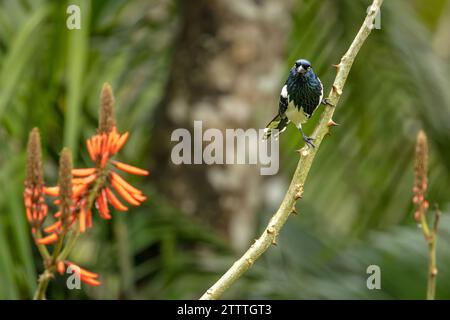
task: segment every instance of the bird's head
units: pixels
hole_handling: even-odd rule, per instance
[[[312,69],[311,64],[308,60],[302,59],[300,59],[296,61],[294,67],[296,71],[297,76],[301,76],[304,75]]]

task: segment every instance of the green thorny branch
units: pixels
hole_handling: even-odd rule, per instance
[[[242,276],[265,251],[269,248],[271,244],[275,244],[277,236],[290,215],[296,212],[295,206],[297,201],[302,198],[305,182],[311,167],[313,161],[325,136],[329,134],[331,126],[335,125],[332,119],[335,109],[342,94],[345,83],[353,63],[360,49],[372,30],[374,25],[374,21],[381,7],[383,0],[374,0],[360,29],[349,48],[342,58],[339,64],[335,65],[337,70],[337,74],[327,100],[330,105],[325,107],[321,118],[312,135],[314,139],[316,148],[310,149],[306,147],[300,150],[300,158],[290,185],[278,210],[272,217],[259,239],[255,241],[239,260],[238,260],[224,273],[220,279],[201,296],[202,300],[218,299],[232,284]]]

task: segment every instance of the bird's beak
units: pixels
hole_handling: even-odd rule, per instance
[[[299,66],[297,69],[297,74],[303,74],[307,71],[301,66]]]

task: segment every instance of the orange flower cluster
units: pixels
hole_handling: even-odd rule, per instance
[[[99,213],[100,217],[107,220],[111,219],[109,203],[118,211],[127,211],[128,207],[123,204],[111,189],[112,188],[128,203],[134,206],[139,206],[146,198],[141,191],[130,184],[116,172],[114,171],[112,167],[131,174],[140,175],[149,175],[148,171],[123,163],[109,159],[113,156],[123,147],[126,142],[129,135],[128,132],[121,135],[117,131],[115,127],[108,133],[99,133],[95,135],[87,140],[87,148],[91,159],[96,163],[96,167],[77,169],[72,170],[73,179],[72,180],[72,194],[73,206],[69,220],[69,225],[72,225],[78,219],[80,232],[85,232],[86,228],[92,227],[92,214],[89,203],[89,197],[94,191],[95,195],[95,205]],[[49,244],[57,241],[59,232],[62,225],[61,216],[61,212],[57,212],[54,216],[59,219],[55,223],[43,230],[51,234],[38,240],[38,243],[45,244]],[[44,191],[47,195],[55,197],[59,195],[59,186],[54,187],[44,188]],[[55,204],[59,204],[59,200],[54,200]]]
[[[55,269],[62,275],[68,266],[79,274],[81,281],[94,286],[100,285],[98,275],[79,267],[71,262],[65,260],[72,247],[66,241],[75,241],[79,231],[81,233],[92,227],[92,208],[96,208],[101,218],[111,220],[110,207],[120,211],[128,211],[127,205],[138,206],[147,199],[142,192],[127,182],[117,171],[120,171],[136,175],[146,176],[150,172],[112,159],[124,146],[129,136],[128,132],[121,134],[117,132],[114,115],[114,97],[111,86],[105,82],[100,97],[99,120],[99,128],[97,134],[89,138],[86,143],[89,155],[94,164],[91,168],[73,169],[72,164],[72,156],[69,149],[64,148],[60,157],[58,186],[46,187],[44,183],[42,165],[39,129],[35,128],[31,131],[27,149],[27,174],[25,185],[24,199],[27,217],[35,236],[35,241],[44,260],[45,269],[52,273]],[[53,214],[56,222],[42,229],[47,235],[42,238],[40,232],[48,211],[48,207],[45,201],[45,195],[58,198],[52,202],[59,206],[59,211]],[[44,282],[39,282],[38,298],[45,298],[45,291]],[[56,243],[51,254],[46,246]],[[70,230],[74,231],[69,240],[65,241],[66,236]],[[77,224],[77,230],[72,228]]]
[[[41,145],[39,130],[36,128],[30,131],[27,148],[27,168],[24,195],[23,193],[27,220],[31,225],[33,234],[39,229],[47,215],[48,211],[48,207],[44,198],[44,183],[40,143]]]

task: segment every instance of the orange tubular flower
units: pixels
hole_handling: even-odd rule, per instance
[[[38,239],[36,241],[37,244],[41,244],[46,245],[54,243],[58,240],[58,235],[57,233],[53,233],[48,236]]]
[[[59,195],[59,187],[57,186],[53,187],[44,187],[44,192],[46,195],[53,196],[55,197]]]
[[[82,268],[75,264],[71,262],[67,261],[58,261],[57,264],[57,271],[62,275],[64,274],[65,270],[65,265],[72,267],[72,268],[74,272],[79,274],[80,278],[81,281],[92,286],[98,286],[102,283],[97,279],[99,275]]]
[[[53,224],[45,228],[44,227],[44,232],[48,233],[52,233],[60,229],[62,225],[62,221],[60,219]],[[60,216],[59,214],[58,216]]]
[[[127,172],[131,174],[140,175],[147,175],[150,173],[146,170],[144,170],[127,164],[116,161],[112,161],[113,164],[119,169],[123,171]]]
[[[79,214],[79,228],[81,233],[85,232],[86,228],[86,211],[83,209],[82,209]]]
[[[63,261],[58,261],[57,264],[57,268],[58,274],[59,272],[62,276],[64,274],[65,270],[65,265]]]
[[[72,171],[72,175],[75,176],[79,176],[84,177],[89,176],[95,173],[96,172],[96,168],[86,168],[84,169],[73,169]]]

